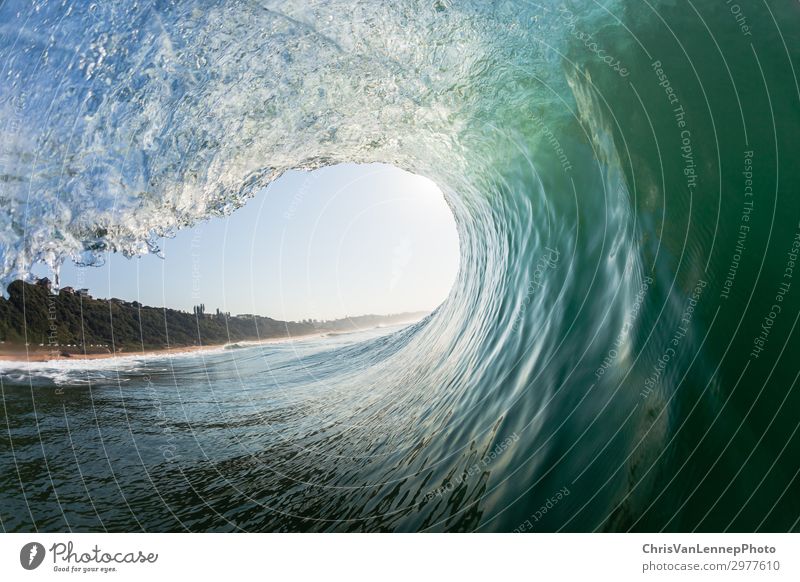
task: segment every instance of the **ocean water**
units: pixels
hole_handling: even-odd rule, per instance
[[[472,2],[403,0],[398,2],[49,2],[0,4],[0,281],[25,276],[32,261],[92,260],[108,249],[131,255],[154,250],[157,237],[213,215],[229,213],[284,171],[346,162],[386,162],[436,181],[454,212],[461,244],[461,269],[448,299],[431,316],[413,326],[269,347],[246,347],[200,356],[118,361],[72,370],[1,368],[0,519],[4,530],[294,531],[797,531],[800,517],[798,379],[800,168],[795,162],[800,126],[800,4],[789,2],[664,1]]]

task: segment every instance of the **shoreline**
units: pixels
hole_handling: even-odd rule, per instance
[[[115,352],[100,352],[96,353],[68,352],[58,349],[24,349],[24,346],[14,346],[10,349],[5,346],[0,346],[0,362],[31,363],[37,363],[61,361],[84,361],[117,358],[131,358],[147,356],[182,354],[222,349],[229,345],[248,344],[252,346],[287,343],[299,339],[308,339],[322,337],[322,333],[285,337],[278,337],[232,341],[219,344],[167,347],[159,349],[145,349],[134,351],[119,350]]]

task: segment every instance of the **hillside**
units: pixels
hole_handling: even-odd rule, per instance
[[[298,336],[331,331],[347,331],[406,321],[421,317],[421,313],[386,316],[371,315],[324,322],[286,322],[256,315],[233,317],[225,313],[206,314],[203,306],[197,306],[194,313],[166,308],[151,307],[116,299],[95,299],[67,288],[54,295],[45,284],[31,284],[17,281],[8,286],[8,299],[0,297],[0,340],[6,348],[28,344],[33,350],[54,349],[69,353],[100,353],[228,343],[235,341]]]

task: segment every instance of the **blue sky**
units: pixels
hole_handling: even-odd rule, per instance
[[[152,255],[131,259],[111,254],[103,267],[79,268],[70,263],[62,267],[61,286],[88,287],[95,297],[115,297],[188,310],[195,304],[204,303],[208,312],[218,308],[235,314],[256,313],[282,319],[328,319],[370,313],[392,313],[433,309],[446,297],[456,276],[458,264],[458,241],[453,217],[439,189],[430,181],[389,166],[344,164],[311,172],[292,172],[280,178],[229,217],[213,219],[177,233],[175,238],[162,240],[163,259]]]

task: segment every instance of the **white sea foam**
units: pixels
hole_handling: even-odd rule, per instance
[[[181,11],[152,11],[151,5],[111,2],[93,4],[93,9],[45,0],[31,14],[9,12],[5,30],[26,30],[25,51],[0,45],[0,62],[11,63],[0,86],[0,118],[11,121],[3,135],[0,176],[0,285],[28,275],[31,264],[41,260],[56,268],[66,257],[92,264],[107,249],[133,255],[155,251],[157,237],[210,216],[232,212],[258,189],[289,169],[318,167],[341,162],[385,162],[446,182],[448,176],[460,176],[471,164],[457,148],[458,134],[472,131],[474,118],[498,103],[482,103],[480,82],[466,95],[470,78],[521,59],[539,59],[535,50],[524,56],[502,40],[510,34],[506,22],[479,4],[463,11],[440,3],[407,0],[405,9],[382,3],[361,4],[362,18],[354,18],[352,2],[335,0],[310,6],[304,1],[235,4],[181,3]],[[550,32],[543,15],[525,24],[545,34]],[[59,22],[57,36],[47,32],[51,22]],[[531,68],[535,63],[517,62],[517,66]]]

